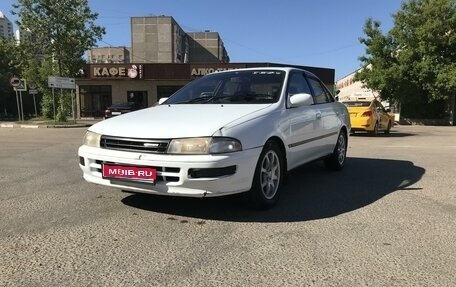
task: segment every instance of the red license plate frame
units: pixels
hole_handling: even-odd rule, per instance
[[[102,164],[102,177],[105,179],[116,179],[136,181],[146,182],[150,183],[155,184],[157,177],[157,171],[155,168],[144,166],[132,166],[128,165],[108,164]]]

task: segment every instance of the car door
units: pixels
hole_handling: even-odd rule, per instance
[[[390,118],[388,114],[383,106],[380,102],[376,102],[380,121],[380,128],[384,130],[388,128],[388,126]]]
[[[330,154],[333,150],[336,144],[341,122],[339,115],[341,111],[336,110],[335,100],[321,81],[312,75],[306,76],[311,88],[314,101],[314,106],[317,111],[317,118],[319,121],[317,133],[319,137],[317,142],[318,144],[318,148],[315,152],[320,156]]]
[[[299,93],[306,93],[311,94],[311,90],[308,83],[305,78],[304,72],[300,71],[295,71],[289,75],[287,87],[287,107],[285,112],[287,117],[288,126],[286,134],[287,134],[286,142],[288,157],[287,155],[288,168],[291,169],[316,158],[315,151],[318,147],[319,143],[318,144],[319,133],[321,129],[321,120],[319,116],[319,111],[315,107],[315,105],[294,107],[291,109],[289,101],[290,96]]]

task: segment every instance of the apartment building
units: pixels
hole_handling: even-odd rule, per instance
[[[5,39],[10,40],[14,40],[13,24],[0,10],[0,37],[2,37]]]
[[[219,33],[206,30],[207,31],[201,32],[186,32],[189,37],[189,63],[201,63],[214,62],[229,63],[230,60]]]

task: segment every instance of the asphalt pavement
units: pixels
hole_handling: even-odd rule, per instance
[[[370,136],[362,134],[349,137],[348,163],[341,172],[329,172],[318,162],[302,167],[291,172],[278,205],[269,211],[250,210],[242,196],[198,199],[131,194],[85,182],[78,166],[77,149],[87,128],[55,129],[0,128],[0,286],[394,286],[456,286],[456,127],[410,126],[396,126],[390,135]]]

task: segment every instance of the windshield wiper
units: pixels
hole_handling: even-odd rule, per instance
[[[208,96],[203,96],[195,98],[185,102],[183,103],[197,103],[206,101],[208,102],[214,98],[214,96],[212,95],[206,95]]]

